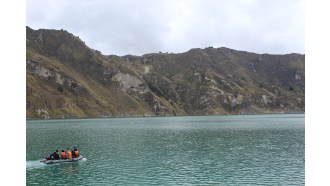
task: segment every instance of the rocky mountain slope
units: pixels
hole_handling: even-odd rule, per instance
[[[126,55],[128,56],[103,55],[98,51],[90,48],[78,37],[64,30],[50,30],[44,29],[36,30],[26,27],[26,110],[27,118],[71,118],[129,116],[180,115],[240,114],[271,113],[297,113],[304,112],[305,102],[305,56],[300,54],[274,55],[253,53],[224,48],[218,48],[192,49],[186,52],[177,54],[167,53],[155,53],[138,56]]]

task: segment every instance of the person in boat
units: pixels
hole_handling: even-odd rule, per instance
[[[58,150],[56,150],[54,155],[53,156],[54,160],[59,160],[60,159]]]
[[[60,158],[59,157],[58,150],[55,150],[54,153],[53,153],[46,158],[48,160],[59,160]]]
[[[66,159],[66,154],[64,150],[62,150],[61,153],[61,159]]]
[[[72,154],[72,158],[75,158],[74,148],[73,147],[71,151]]]
[[[72,159],[72,153],[68,147],[67,148],[66,155],[66,159]]]
[[[78,148],[74,148],[73,155],[76,159],[77,158],[79,157],[79,153],[77,149]]]

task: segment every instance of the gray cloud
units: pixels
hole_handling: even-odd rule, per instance
[[[304,42],[304,0],[233,0],[229,1],[219,0],[122,0],[48,0],[27,0],[27,25],[35,29],[43,28],[56,29],[64,29],[80,37],[92,48],[99,50],[104,54],[124,55],[129,54],[140,55],[160,51],[177,53],[186,51],[192,48],[204,48],[210,46],[218,47],[222,46],[251,52],[279,54],[290,53],[305,53]]]

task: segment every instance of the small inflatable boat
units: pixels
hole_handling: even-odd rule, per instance
[[[60,163],[69,162],[74,162],[79,161],[83,159],[83,156],[79,155],[79,157],[70,159],[64,159],[54,160],[50,160],[44,159],[39,162],[44,162],[46,164]]]

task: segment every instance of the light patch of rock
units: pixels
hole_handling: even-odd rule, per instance
[[[150,67],[149,66],[145,66],[144,69],[144,74],[148,74],[150,71]]]
[[[268,99],[269,97],[267,95],[263,94],[262,97],[262,101],[265,105],[266,104],[269,102],[272,102]]]
[[[295,80],[301,80],[301,76],[300,75],[296,73],[295,76]]]
[[[33,70],[32,72],[37,75],[43,78],[47,78],[51,76],[53,76],[51,72],[49,72],[51,71],[47,69],[38,63],[37,62],[27,61],[27,65]]]
[[[267,91],[267,93],[275,98],[275,95],[266,89],[264,87],[263,89],[266,93]]]
[[[223,95],[224,95],[224,91],[213,85],[211,85],[210,88],[211,89],[219,92]]]
[[[63,85],[64,84],[64,80],[61,76],[60,74],[56,73],[55,76],[56,83],[61,84],[59,85]]]
[[[204,79],[211,82],[212,83],[216,83],[216,81],[211,78],[210,78],[206,76],[205,77]]]
[[[232,89],[234,88],[226,81],[225,80],[221,80],[221,81],[231,88]]]
[[[149,89],[145,86],[144,82],[134,76],[133,76],[129,74],[125,74],[120,72],[111,78],[113,79],[111,80],[119,82],[122,90],[125,91],[129,90],[130,89],[137,92],[141,93],[141,94],[149,92]]]
[[[38,113],[38,116],[41,116],[46,119],[49,119],[49,116],[48,111],[47,111],[43,109],[38,108],[34,110]]]
[[[233,98],[231,101],[231,105],[233,106],[238,105],[242,103],[244,99],[244,96],[242,95],[238,95],[238,96]]]
[[[296,98],[296,100],[300,105],[302,103],[302,99],[300,98]]]
[[[254,63],[250,63],[252,68],[255,73],[257,72],[254,66]]]

